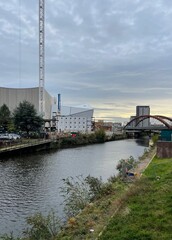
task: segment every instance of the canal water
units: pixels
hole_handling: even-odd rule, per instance
[[[61,207],[62,198],[60,195],[59,189],[62,185],[62,179],[72,176],[75,177],[82,174],[84,178],[89,175],[96,177],[102,177],[103,181],[107,181],[107,179],[117,173],[116,166],[120,159],[125,159],[131,156],[137,159],[141,156],[148,145],[148,143],[142,140],[126,140],[116,141],[99,144],[61,150],[48,153],[42,153],[30,155],[24,155],[7,159],[0,158],[0,235],[13,232],[17,236],[21,236],[22,231],[26,226],[25,218],[32,215],[35,213],[40,212],[46,215],[53,208],[61,217],[62,213],[62,205]]]

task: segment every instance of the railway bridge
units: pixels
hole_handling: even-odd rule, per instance
[[[126,133],[132,133],[149,132],[159,132],[162,130],[169,129],[167,130],[172,130],[172,118],[160,115],[141,115],[143,116],[138,116],[129,121],[123,128]],[[140,124],[147,119],[154,119],[158,121],[158,124]]]

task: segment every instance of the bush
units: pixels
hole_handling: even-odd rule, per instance
[[[96,178],[89,175],[85,178],[86,185],[87,183],[89,187],[89,191],[91,199],[92,200],[96,199],[94,198],[99,198],[102,194],[103,185],[104,185],[102,181],[102,178]]]
[[[12,235],[14,234],[12,233],[9,235],[6,234],[1,237],[0,235],[0,240],[20,240],[20,238],[16,238]]]
[[[36,214],[33,216],[27,218],[27,222],[30,226],[31,227],[24,231],[24,235],[30,240],[49,240],[54,239],[57,234],[61,228],[61,222],[59,218],[55,216],[55,214],[52,210],[46,217],[44,216],[40,213]]]
[[[95,131],[95,134],[97,142],[102,143],[106,141],[106,135],[104,129],[99,129]]]
[[[64,185],[61,188],[61,195],[63,196],[64,200],[63,205],[64,203],[64,211],[68,217],[76,216],[79,212],[85,208],[90,202],[101,197],[102,195],[110,193],[112,190],[112,185],[110,184],[105,184],[103,183],[101,178],[99,178],[91,177],[90,175],[85,178],[81,175],[75,178],[75,179],[72,177],[64,179],[63,180]]]
[[[126,172],[132,169],[136,166],[136,161],[131,155],[130,158],[125,160],[123,159],[121,159],[116,167],[117,170],[119,170],[119,177],[122,177],[120,178],[125,179],[127,175],[126,173],[128,173]]]
[[[90,201],[89,187],[88,186],[85,182],[81,174],[80,176],[78,176],[74,179],[73,177],[69,177],[65,179],[63,179],[63,185],[60,190],[62,197],[63,195],[64,200],[63,205],[64,203],[64,211],[68,217],[74,216],[80,212]]]
[[[159,140],[159,134],[155,134],[152,136],[152,140],[154,144]]]

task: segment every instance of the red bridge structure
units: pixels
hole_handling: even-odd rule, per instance
[[[137,130],[157,130],[162,131],[160,130],[167,129],[172,130],[172,118],[166,117],[167,116],[157,115],[141,115],[143,116],[138,116],[134,118],[130,121],[124,126],[124,130],[132,131]],[[159,123],[160,121],[160,126],[159,124],[153,125],[149,124],[148,126],[139,126],[139,124],[145,120],[147,119],[153,119],[158,120]]]

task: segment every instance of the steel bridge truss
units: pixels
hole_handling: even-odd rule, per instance
[[[135,126],[133,126],[133,128],[137,128],[139,124],[140,123],[146,119],[151,119],[149,118],[155,119],[162,123],[167,129],[172,129],[172,118],[166,117],[167,116],[157,115],[141,115],[143,116],[139,116],[134,118],[130,121],[128,122],[124,128],[125,129],[129,128],[131,125],[132,124],[134,125],[133,123],[135,123]],[[170,122],[171,122],[171,124],[167,123]]]

